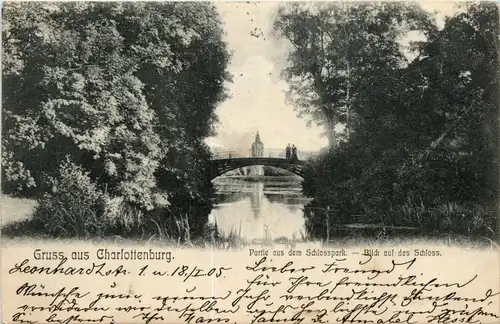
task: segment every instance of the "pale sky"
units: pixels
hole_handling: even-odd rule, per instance
[[[285,103],[285,92],[287,88],[287,83],[279,79],[279,75],[286,62],[287,49],[289,45],[285,42],[276,40],[271,34],[273,15],[279,4],[278,2],[217,2],[216,5],[222,17],[226,33],[225,40],[233,54],[229,67],[229,71],[233,76],[233,83],[228,85],[231,96],[217,108],[216,112],[219,117],[218,136],[206,140],[210,146],[230,149],[249,148],[258,130],[265,148],[284,148],[288,142],[293,143],[301,150],[318,150],[327,145],[327,139],[320,134],[324,131],[316,126],[306,127],[306,120],[298,117],[292,106]],[[427,1],[421,3],[423,8],[431,12],[436,11],[440,12],[438,22],[442,23],[442,16],[452,14],[455,10],[455,2],[445,1],[435,2]]]

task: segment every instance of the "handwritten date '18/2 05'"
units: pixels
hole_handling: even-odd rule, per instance
[[[146,265],[139,270],[139,276],[144,276],[150,274],[157,276],[169,276],[184,277],[183,281],[187,281],[189,278],[204,277],[209,277],[213,276],[217,278],[223,275],[225,271],[231,270],[233,268],[225,267],[214,267],[208,270],[202,269],[195,266],[190,267],[186,265],[178,266],[171,270],[150,270],[150,265]]]

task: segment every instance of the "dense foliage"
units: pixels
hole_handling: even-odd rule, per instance
[[[331,145],[336,145],[337,139],[334,130],[336,124],[340,122],[350,124],[355,117],[354,100],[363,91],[368,79],[376,77],[378,73],[390,73],[405,63],[405,58],[398,41],[409,31],[420,31],[430,34],[435,29],[427,15],[417,5],[408,6],[397,3],[378,3],[374,2],[360,5],[324,3],[293,3],[282,6],[278,12],[273,26],[277,36],[287,39],[293,46],[288,58],[289,65],[282,73],[289,86],[288,98],[302,116],[307,117],[309,123],[314,122],[325,127]]]
[[[97,190],[111,199],[118,199],[131,206],[144,210],[166,208],[170,214],[185,213],[199,206],[208,207],[207,194],[211,187],[201,165],[211,153],[203,141],[214,133],[215,106],[225,98],[225,82],[231,79],[226,70],[229,54],[223,41],[220,18],[212,5],[204,3],[165,3],[145,2],[83,3],[8,3],[3,9],[2,183],[3,191],[34,197],[61,192],[58,188],[64,180],[66,162],[70,161],[86,172]],[[206,219],[200,217],[192,222],[204,224]]]
[[[493,4],[466,4],[462,12],[446,20],[444,28],[438,29],[430,16],[417,8],[394,3],[341,5],[329,3],[320,5],[298,4],[283,5],[276,19],[275,26],[277,34],[290,40],[292,48],[284,75],[290,84],[290,96],[300,113],[325,126],[330,137],[330,151],[317,160],[304,186],[305,194],[315,198],[307,214],[309,231],[314,235],[324,236],[333,224],[346,223],[359,216],[373,223],[414,226],[427,229],[493,237],[497,231],[499,119],[498,76],[499,21],[498,8]],[[425,40],[411,44],[417,56],[410,60],[406,59],[400,40],[409,30],[421,32]],[[334,126],[341,121],[347,127],[344,134],[335,133]]]

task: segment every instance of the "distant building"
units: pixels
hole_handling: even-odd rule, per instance
[[[252,145],[250,155],[251,153],[251,157],[263,157],[264,153],[264,146],[260,139],[260,137],[258,131],[255,138],[255,141]],[[254,172],[251,172],[257,175],[264,175],[263,165],[257,165],[252,167],[252,168]]]
[[[251,145],[251,157],[263,157],[264,150],[264,146],[260,139],[260,137],[258,131],[255,138],[255,142]]]

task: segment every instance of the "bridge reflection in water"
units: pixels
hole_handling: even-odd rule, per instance
[[[243,180],[245,179],[219,177],[213,181],[217,191],[216,204],[209,217],[211,224],[216,222],[220,232],[226,235],[233,233],[237,234],[246,239],[262,239],[267,238],[274,239],[282,237],[300,239],[305,233],[305,227],[302,208],[308,199],[303,197],[300,192],[300,180],[287,178],[283,180],[264,180],[253,182]]]

